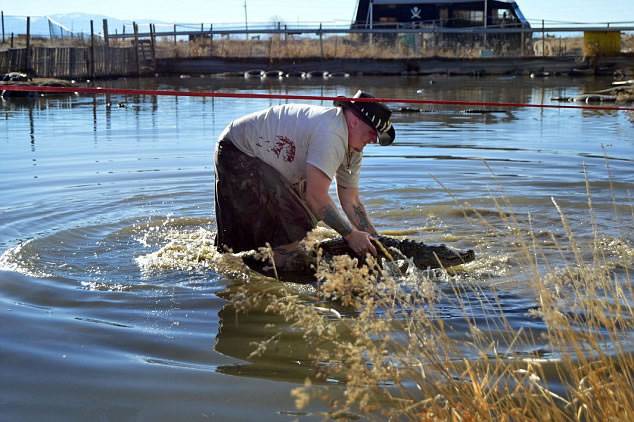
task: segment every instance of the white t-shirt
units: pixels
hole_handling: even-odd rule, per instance
[[[220,135],[219,139],[227,138],[242,152],[252,157],[257,157],[277,170],[293,185],[302,186],[306,178],[306,165],[310,164],[318,168],[331,179],[336,178],[337,184],[346,187],[358,187],[362,154],[348,149],[348,131],[342,108],[295,104],[285,104],[271,107],[261,111],[249,114],[231,122]]]

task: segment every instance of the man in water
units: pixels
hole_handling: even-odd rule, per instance
[[[237,252],[255,249],[269,243],[273,249],[275,264],[282,269],[292,262],[292,256],[297,252],[299,242],[321,220],[340,234],[354,252],[360,256],[378,254],[370,238],[377,235],[359,195],[359,179],[363,148],[368,144],[390,145],[394,141],[395,132],[390,119],[391,111],[380,102],[351,101],[335,101],[334,107],[293,104],[280,105],[247,115],[230,123],[220,135],[215,156],[215,172],[216,180],[215,205],[218,230],[216,245],[219,251],[231,250]],[[338,197],[345,216],[339,212],[328,192],[332,179],[336,179]],[[374,98],[369,94],[358,91],[353,98]]]

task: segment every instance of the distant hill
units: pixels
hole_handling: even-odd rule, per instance
[[[82,13],[72,13],[70,14],[56,14],[48,16],[53,20],[75,34],[90,34],[90,20],[93,20],[95,33],[101,35],[103,31],[103,19],[108,19],[109,32],[113,34],[116,32],[121,33],[125,24],[126,33],[132,31],[132,20],[123,20],[107,16],[86,14]],[[16,35],[26,33],[26,16],[8,16],[5,14],[4,18],[5,30],[5,37],[9,37],[12,32]],[[49,22],[46,16],[31,17],[31,35],[49,37]],[[155,23],[158,31],[163,26],[171,28],[172,24],[168,24],[158,21],[142,20],[138,20],[139,28],[140,32],[147,32],[149,23]]]

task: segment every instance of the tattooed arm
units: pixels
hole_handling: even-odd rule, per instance
[[[355,223],[354,227],[350,223],[347,218],[340,213],[328,193],[328,191],[331,181],[322,171],[311,165],[307,165],[306,200],[312,212],[320,219],[339,233],[346,240],[349,245],[357,254],[362,255],[368,252],[376,256],[376,250],[370,240],[370,233],[359,229],[360,226]]]
[[[375,236],[378,234],[375,228],[371,222],[368,216],[364,206],[360,199],[358,188],[354,188],[341,186],[338,185],[337,189],[340,202],[348,218],[357,229],[371,234]]]

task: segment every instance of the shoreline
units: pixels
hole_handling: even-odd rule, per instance
[[[156,60],[156,72],[163,75],[172,74],[221,74],[242,73],[255,69],[266,71],[280,70],[286,73],[313,72],[348,73],[352,75],[408,76],[439,74],[480,76],[489,75],[529,75],[542,76],[564,74],[575,76],[612,75],[616,72],[620,72],[625,76],[634,74],[634,54],[622,54],[618,56],[585,59],[574,56],[548,57],[471,58],[428,58],[406,59],[323,59],[317,57],[276,59],[247,57],[237,58],[204,57],[186,58],[160,58]]]

